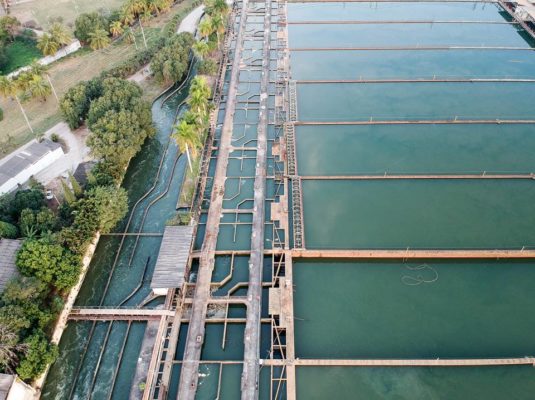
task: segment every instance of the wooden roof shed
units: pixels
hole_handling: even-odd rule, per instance
[[[194,226],[167,226],[165,229],[151,282],[151,288],[155,294],[166,294],[168,289],[181,288],[184,282],[186,269],[190,254],[193,237]]]

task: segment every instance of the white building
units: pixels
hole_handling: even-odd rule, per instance
[[[35,392],[30,386],[26,384],[15,375],[4,374],[0,374],[0,400],[31,400],[35,398]]]
[[[46,139],[40,142],[34,140],[17,151],[13,154],[0,161],[0,195],[7,193],[17,188],[17,186],[26,183],[29,178],[43,170],[49,166],[64,155],[61,145]]]

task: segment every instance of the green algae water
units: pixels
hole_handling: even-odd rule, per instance
[[[496,83],[492,82],[465,83],[461,82],[420,82],[414,83],[347,84],[300,84],[297,91],[298,105],[298,116],[301,121],[335,121],[390,120],[402,120],[471,119],[518,119],[535,120],[535,82]]]
[[[337,248],[341,249],[360,248],[517,248],[535,246],[535,201],[535,185],[532,179],[518,180],[423,180],[402,179],[398,180],[379,180],[357,181],[344,180],[330,181],[311,180],[303,181],[303,198],[305,239],[307,248]]]
[[[396,173],[400,174],[483,173],[483,172],[512,173],[517,172],[530,173],[535,171],[535,158],[532,153],[535,148],[535,136],[531,125],[491,125],[472,125],[469,136],[465,125],[415,125],[410,127],[401,125],[376,125],[300,126],[296,127],[296,144],[299,175],[344,175]]]
[[[460,2],[324,2],[288,4],[291,79],[297,81],[297,119],[295,141],[298,174],[301,179],[305,246],[309,249],[395,249],[416,248],[445,249],[518,249],[535,247],[535,184],[533,180],[444,180],[318,180],[333,175],[530,173],[534,170],[535,124],[500,124],[500,119],[534,120],[535,87],[533,82],[512,82],[507,79],[534,79],[535,71],[534,43],[497,4]],[[295,355],[302,359],[378,359],[526,357],[535,354],[533,307],[534,303],[535,265],[533,260],[388,260],[360,261],[293,259]],[[505,399],[530,400],[535,388],[535,369],[527,366],[456,368],[420,368],[312,367],[296,367],[298,399],[428,400]],[[350,122],[445,120],[495,120],[496,124],[354,125]],[[433,82],[377,83],[327,82],[341,80],[437,80]],[[470,82],[437,82],[450,79]],[[503,79],[499,82],[483,82],[487,79]]]
[[[461,367],[451,368],[370,368],[332,367],[328,368],[308,367],[296,367],[297,383],[297,395],[298,399],[317,400],[329,399],[376,400],[392,399],[399,400],[469,400],[474,399],[497,400],[524,400],[532,398],[535,385],[533,366],[508,366],[500,367],[465,368]]]
[[[535,279],[535,262],[437,260],[354,262],[323,261],[294,263],[294,302],[296,345],[296,356],[302,358],[357,359],[390,358],[394,359],[445,358],[490,358],[531,356],[535,354],[535,337],[531,334],[535,328],[535,316],[532,311],[535,306],[535,294],[531,288]]]

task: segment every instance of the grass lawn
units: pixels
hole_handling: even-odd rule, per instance
[[[36,0],[18,4],[13,4],[11,8],[11,15],[15,16],[22,22],[35,21],[36,25],[46,30],[53,21],[60,19],[66,25],[73,26],[76,18],[79,14],[101,10],[108,11],[119,8],[124,2],[124,0]]]
[[[110,46],[97,52],[83,49],[51,65],[48,72],[59,96],[63,94],[71,87],[80,81],[87,80],[99,75],[101,71],[117,65],[136,52],[134,45],[122,42],[115,42]],[[5,155],[19,146],[29,141],[34,137],[29,130],[15,101],[0,98],[0,106],[4,111],[4,120],[0,122],[0,157]],[[23,104],[33,127],[36,133],[44,132],[60,122],[61,118],[57,102],[53,96],[49,96],[46,102],[36,100]],[[185,0],[175,5],[169,13],[163,14],[149,21],[145,30],[148,41],[155,40],[158,36],[162,27],[177,13],[190,6],[193,0]],[[150,80],[142,85],[147,92],[155,95],[162,90]],[[136,31],[137,44],[142,44],[141,33]],[[36,1],[28,4],[36,4]]]
[[[38,50],[34,41],[16,38],[13,43],[10,43],[6,48],[7,63],[0,70],[0,74],[8,74],[18,69],[19,68],[30,64],[34,59],[38,59],[42,57],[42,53]]]

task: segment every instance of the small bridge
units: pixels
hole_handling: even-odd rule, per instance
[[[109,321],[114,320],[137,321],[158,320],[163,317],[170,317],[174,316],[175,312],[170,310],[158,309],[118,308],[73,308],[69,316],[69,320],[94,320]]]

